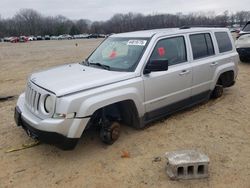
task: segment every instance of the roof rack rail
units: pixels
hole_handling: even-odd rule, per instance
[[[178,29],[190,29],[192,27],[188,26],[183,26]]]
[[[227,27],[223,25],[185,25],[183,26],[182,26],[178,29],[189,29],[193,27],[210,27],[214,28]]]

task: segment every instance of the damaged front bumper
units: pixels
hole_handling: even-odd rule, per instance
[[[21,126],[31,138],[37,139],[43,142],[56,145],[63,149],[73,149],[81,135],[87,124],[90,118],[78,119],[57,119],[49,118],[43,120],[33,114],[29,111],[25,105],[25,98],[23,93],[19,98],[15,110],[14,116],[17,126]]]

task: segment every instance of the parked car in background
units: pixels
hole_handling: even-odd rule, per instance
[[[248,34],[244,33],[246,34],[240,36],[236,41],[235,46],[236,44],[237,53],[238,51],[240,59],[243,63],[244,62],[250,61],[250,33]]]
[[[89,38],[96,38],[94,39],[99,38],[100,38],[100,35],[98,34],[90,34],[87,38],[91,39]]]
[[[77,34],[79,35],[74,35],[73,38],[76,39],[83,39],[88,38],[89,35],[87,34]]]
[[[29,41],[33,41],[37,40],[36,37],[32,36],[29,36],[28,39]]]
[[[15,43],[19,42],[19,38],[17,37],[11,37],[10,40],[11,43]]]
[[[49,35],[46,35],[44,36],[45,40],[50,40],[51,39]]]
[[[246,23],[246,24],[239,33],[239,34],[235,43],[237,51],[239,54],[240,59],[243,63],[244,62],[250,61],[250,21]]]
[[[234,33],[239,33],[241,30],[241,28],[237,27],[238,28],[233,27],[228,29],[231,31],[229,32]]]
[[[4,42],[10,42],[12,38],[13,37],[4,37],[3,41],[4,39]]]
[[[84,62],[61,66],[32,74],[28,80],[25,93],[21,94],[18,99],[14,117],[17,125],[22,127],[30,137],[50,143],[56,143],[64,149],[73,149],[85,130],[91,127],[97,127],[100,132],[100,137],[104,143],[113,144],[119,137],[121,124],[132,126],[138,129],[144,128],[146,124],[175,112],[213,98],[222,97],[224,88],[233,86],[236,80],[238,72],[238,55],[235,48],[233,39],[228,29],[222,28],[195,28],[177,29],[160,29],[117,34],[108,37]]]
[[[74,38],[70,35],[68,34],[65,34],[58,36],[58,40],[64,40],[66,39],[69,40]]]
[[[28,37],[24,36],[20,36],[19,38],[19,42],[28,42]]]
[[[37,40],[43,40],[42,36],[37,36],[37,38],[36,36]]]
[[[243,35],[248,34],[250,34],[250,22],[249,20],[246,24],[238,34],[237,38],[238,38]]]
[[[106,38],[108,36],[104,34],[100,34],[99,37],[100,38]]]
[[[52,36],[51,35],[50,40],[58,40],[58,36]]]

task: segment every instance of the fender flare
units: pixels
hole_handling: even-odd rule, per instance
[[[234,73],[234,79],[237,73],[237,71],[235,69],[235,63],[231,62],[226,64],[225,64],[218,67],[215,72],[213,78],[212,84],[210,85],[210,89],[211,91],[214,90],[214,89],[216,85],[218,80],[222,74],[229,71],[233,71]]]
[[[143,116],[145,111],[144,107],[143,106],[143,99],[141,99],[136,88],[124,88],[126,89],[121,89],[119,90],[106,92],[101,94],[102,95],[97,95],[89,98],[82,103],[78,111],[79,116],[83,117],[87,117],[92,115],[95,111],[106,106],[119,102],[127,100],[132,100],[134,103],[137,109],[139,117]],[[115,92],[115,97],[114,95]]]

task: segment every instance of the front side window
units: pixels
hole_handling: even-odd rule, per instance
[[[203,34],[196,34],[190,35],[190,39],[193,53],[193,56],[194,60],[202,58],[213,55],[215,54],[213,45],[211,37],[209,33],[205,33]]]
[[[185,41],[183,36],[179,36],[181,37],[176,37],[164,39],[160,40],[156,45],[152,54],[150,58],[150,61],[164,60],[168,60],[168,64],[169,66],[174,65],[185,62],[187,61],[186,48]]]
[[[99,68],[105,67],[109,69],[109,70],[120,71],[134,71],[144,51],[149,40],[148,38],[121,38],[111,37],[107,39],[90,55],[90,57],[86,60],[88,61],[88,65],[92,66],[101,67]]]
[[[218,44],[219,50],[220,54],[221,53],[225,52],[230,51],[232,50],[232,46],[231,41],[229,37],[227,32],[215,32],[216,39]]]

